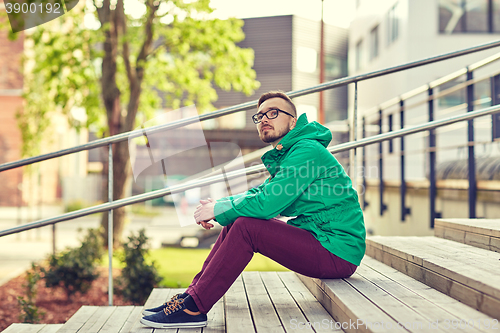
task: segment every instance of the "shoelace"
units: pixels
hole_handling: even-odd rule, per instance
[[[173,300],[172,304],[168,305],[164,310],[165,314],[168,315],[172,313],[177,311],[177,310],[181,309],[181,305],[183,304],[184,300],[185,299],[179,298],[174,300]]]
[[[168,305],[167,306],[171,304],[176,300],[179,299],[179,298],[181,294],[180,293],[175,295],[170,299],[170,300],[164,303],[164,305]]]

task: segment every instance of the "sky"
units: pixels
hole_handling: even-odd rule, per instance
[[[321,17],[321,0],[211,0],[211,7],[214,8],[213,16],[217,18],[224,19],[229,17],[244,18],[269,16],[286,15],[292,14],[313,20],[319,21]],[[350,22],[354,16],[356,0],[324,0],[324,19],[325,23],[345,28],[349,27]],[[139,0],[125,0],[125,11],[132,16],[140,16],[144,13],[145,7],[143,3]],[[88,17],[87,25],[92,26],[92,18]]]
[[[321,17],[321,0],[231,0],[211,0],[211,6],[216,9],[213,14],[220,19],[231,17],[243,18],[269,16],[294,14],[306,18],[319,21]],[[351,21],[354,15],[355,7],[355,0],[324,0],[324,19],[325,23],[345,28],[348,28]]]

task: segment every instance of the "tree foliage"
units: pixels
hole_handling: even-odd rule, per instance
[[[116,127],[114,134],[130,130],[153,116],[155,110],[162,108],[174,108],[195,103],[199,111],[205,112],[213,110],[212,104],[217,98],[215,86],[227,91],[232,90],[250,94],[258,86],[253,69],[253,50],[240,48],[235,44],[244,39],[241,20],[233,19],[224,20],[207,18],[211,10],[208,0],[192,1],[145,1],[146,12],[138,19],[125,13],[123,0],[118,0],[115,6],[107,0],[101,1],[96,0],[78,7],[53,22],[38,27],[26,34],[25,81],[25,109],[17,116],[22,130],[25,156],[38,153],[37,145],[50,125],[51,112],[64,113],[73,127],[94,125],[101,134],[110,134],[109,123]],[[85,108],[87,121],[82,124],[75,119],[70,111],[75,108]],[[84,22],[94,17],[98,25],[97,29],[88,28]],[[113,99],[117,96],[120,105],[114,105]]]
[[[253,50],[240,48],[236,44],[244,39],[241,20],[233,19],[223,20],[211,18],[209,0],[138,0],[144,7],[143,15],[132,16],[126,13],[124,0],[84,0],[74,9],[54,21],[40,26],[25,34],[26,56],[24,60],[25,86],[25,109],[17,115],[23,139],[23,156],[37,155],[43,137],[51,126],[50,119],[57,113],[66,114],[72,127],[93,126],[103,136],[130,131],[153,116],[155,110],[162,108],[177,108],[183,105],[196,104],[198,111],[203,113],[213,109],[212,103],[217,99],[216,86],[227,91],[232,90],[250,94],[259,86],[253,68]],[[114,200],[123,198],[131,172],[127,141],[114,144],[113,164],[114,180]],[[119,244],[126,213],[122,207],[114,210],[113,227],[115,246]],[[80,109],[86,111],[86,122],[78,121],[74,111]],[[107,214],[103,214],[102,225],[107,234]],[[88,22],[93,20],[96,27],[88,27]]]

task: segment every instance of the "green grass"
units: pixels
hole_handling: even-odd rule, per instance
[[[209,249],[196,249],[174,248],[163,248],[159,249],[150,250],[147,259],[148,262],[155,261],[158,272],[162,278],[161,287],[176,288],[184,288],[188,287],[195,275],[200,271],[202,266],[210,251]],[[287,271],[289,270],[270,259],[258,253],[256,253],[244,271]],[[113,267],[118,268],[123,268],[123,264],[119,259],[120,255],[120,251],[115,251],[113,258]],[[101,262],[101,266],[108,267],[108,255],[106,253]]]
[[[131,213],[135,215],[147,217],[154,217],[159,215],[162,213],[155,207],[150,207],[143,204],[135,204],[130,206]]]
[[[210,250],[206,249],[191,249],[169,248],[150,250],[150,259],[155,261],[159,273],[163,279],[160,286],[174,288],[183,288],[188,287],[192,279],[200,270]],[[268,258],[256,253],[246,268],[245,271],[287,271],[287,269]]]

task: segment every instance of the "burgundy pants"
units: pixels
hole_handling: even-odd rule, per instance
[[[346,278],[353,274],[357,266],[336,256],[324,248],[308,231],[289,225],[277,219],[266,220],[244,217],[240,217],[233,223],[223,228],[209,255],[203,265],[202,269],[194,278],[187,291],[193,298],[199,309],[203,313],[207,313],[211,308],[226,292],[241,273],[250,261],[254,253],[258,252],[291,270],[310,277],[321,278]]]

